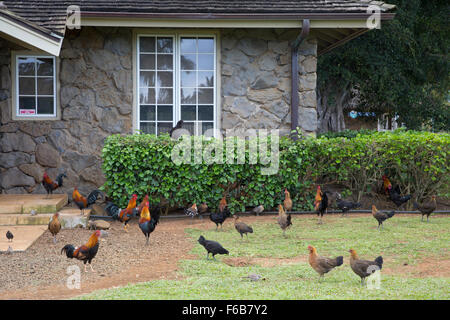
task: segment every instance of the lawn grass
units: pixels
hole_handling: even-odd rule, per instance
[[[370,216],[364,217],[346,217],[342,218],[338,215],[327,215],[323,225],[318,225],[316,219],[294,216],[293,225],[284,238],[274,216],[273,221],[251,223],[255,232],[249,236],[250,241],[242,240],[228,220],[223,231],[215,232],[213,223],[209,230],[186,229],[187,236],[195,243],[201,233],[205,238],[217,241],[230,251],[230,256],[217,256],[217,261],[206,260],[206,251],[197,243],[191,252],[199,257],[194,260],[181,260],[179,273],[183,276],[183,280],[158,280],[114,289],[102,290],[80,297],[82,299],[450,299],[450,278],[417,277],[413,274],[400,271],[405,262],[410,267],[431,259],[436,264],[450,259],[450,254],[448,248],[450,237],[449,233],[450,219],[444,216],[433,217],[430,223],[421,222],[419,216],[403,217],[395,217],[385,222],[384,230],[380,231],[376,229],[377,222]],[[384,274],[381,270],[381,289],[371,290],[361,286],[359,277],[351,271],[348,260],[350,247],[355,249],[361,258],[373,260],[377,255],[382,255],[385,263],[382,267],[397,270],[392,274]],[[344,255],[344,265],[333,270],[319,283],[317,274],[307,263],[307,248],[310,244],[315,246],[321,255],[333,257],[339,255]],[[230,258],[284,258],[296,258],[292,264],[281,264],[269,267],[257,263],[241,267],[229,266],[222,260]],[[254,282],[242,278],[250,273],[262,274],[267,280]]]

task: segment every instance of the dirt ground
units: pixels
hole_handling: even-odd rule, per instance
[[[185,235],[185,228],[214,229],[215,225],[208,219],[199,220],[181,219],[161,219],[156,231],[150,236],[150,246],[145,246],[145,239],[137,225],[137,221],[130,222],[128,234],[124,232],[121,223],[113,222],[108,237],[101,240],[99,251],[93,262],[93,266],[96,272],[91,272],[88,266],[88,272],[84,273],[82,262],[66,258],[61,252],[61,248],[68,243],[78,246],[86,242],[92,231],[81,229],[62,230],[58,236],[58,241],[55,245],[49,232],[45,232],[27,251],[10,254],[0,254],[0,299],[67,299],[96,290],[159,279],[177,279],[181,277],[177,272],[178,261],[182,259],[193,259],[197,257],[189,253],[196,243]],[[257,264],[269,267],[284,264],[307,262],[307,257],[300,256],[289,259],[263,258],[246,259],[242,258],[232,258],[224,259],[225,263],[234,266],[242,266]],[[415,266],[402,266],[402,270],[392,269],[387,270],[388,273],[403,273],[408,270],[418,277],[425,276],[450,276],[450,264],[448,260],[445,266],[437,274],[434,261],[428,261]],[[80,266],[81,276],[81,289],[71,289],[65,287],[68,276],[66,269],[72,265]],[[266,222],[276,221],[276,216],[248,217],[244,218],[249,222],[256,221]],[[225,222],[224,229],[233,228],[231,218]],[[303,215],[306,219],[316,217],[312,215]]]

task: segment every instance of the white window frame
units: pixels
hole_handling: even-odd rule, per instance
[[[140,127],[141,123],[140,118],[140,64],[139,58],[140,52],[140,37],[172,37],[174,40],[174,51],[173,56],[174,60],[173,101],[173,118],[172,125],[175,125],[181,118],[181,68],[180,64],[181,54],[180,46],[181,46],[181,37],[214,38],[214,73],[213,104],[213,123],[214,135],[217,135],[217,132],[220,128],[219,118],[220,110],[220,102],[218,98],[220,95],[219,79],[220,75],[220,67],[219,60],[220,48],[219,37],[217,31],[200,31],[192,32],[184,30],[175,30],[172,32],[151,30],[145,33],[141,30],[135,31],[133,50],[135,50],[133,56],[135,69],[134,76],[134,110],[135,114],[133,124],[135,132],[140,132]],[[155,115],[155,122],[157,122],[157,115]]]
[[[13,120],[59,120],[59,115],[60,113],[58,109],[59,104],[58,91],[59,86],[58,73],[58,60],[56,56],[28,51],[13,51],[11,60],[12,64],[12,91],[12,116]],[[45,58],[52,59],[53,63],[53,95],[47,95],[53,98],[53,114],[48,114],[20,115],[19,110],[19,58]],[[39,96],[46,96],[44,95],[38,95],[37,79],[40,77],[36,75],[37,70],[35,67],[35,73],[34,77],[35,81],[35,100]]]

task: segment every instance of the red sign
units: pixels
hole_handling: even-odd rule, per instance
[[[29,109],[21,109],[20,111],[20,115],[34,115],[36,113],[35,110]]]

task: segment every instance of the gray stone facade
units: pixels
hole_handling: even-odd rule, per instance
[[[59,77],[60,120],[44,121],[13,121],[11,111],[11,50],[24,50],[0,37],[0,193],[46,193],[41,184],[44,170],[53,178],[59,173],[65,171],[68,177],[61,192],[71,193],[74,186],[78,186],[81,192],[85,194],[103,184],[104,179],[101,169],[101,151],[105,137],[117,133],[128,134],[132,132],[133,74],[132,69],[132,30],[127,28],[84,28],[78,32],[72,32],[66,35],[58,62],[60,70]],[[298,34],[298,30],[271,30],[223,29],[221,34],[221,125],[223,129],[235,128],[239,129],[278,128],[284,135],[290,132],[290,50],[289,43]],[[300,100],[299,123],[305,133],[315,133],[317,122],[315,86],[316,88],[317,45],[314,39],[308,39],[300,46],[299,67],[299,94]]]

